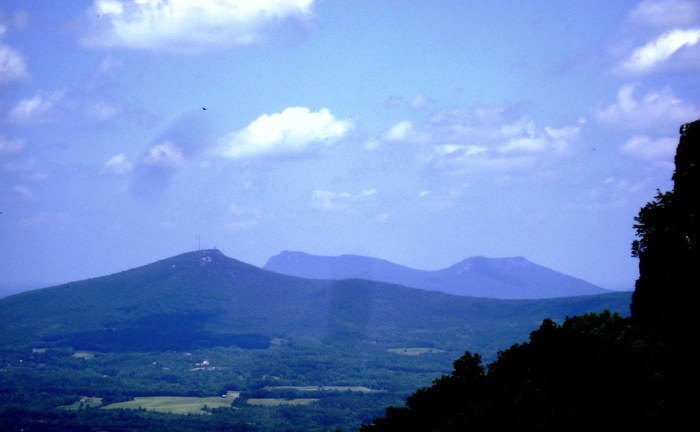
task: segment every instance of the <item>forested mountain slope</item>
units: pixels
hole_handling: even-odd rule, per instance
[[[541,300],[500,300],[464,297],[366,280],[312,280],[288,276],[264,270],[225,256],[219,250],[204,250],[187,253],[112,275],[26,292],[0,299],[0,346],[33,345],[67,345],[77,348],[113,351],[163,350],[168,349],[185,350],[205,346],[227,345],[266,348],[272,338],[348,341],[399,346],[434,346],[445,350],[472,347],[492,354],[513,341],[521,340],[546,317],[561,321],[568,316],[594,311],[612,310],[626,315],[631,293],[614,293],[601,295]]]

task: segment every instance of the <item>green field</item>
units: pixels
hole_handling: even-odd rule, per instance
[[[98,407],[102,405],[102,398],[96,397],[92,397],[82,396],[79,400],[74,403],[69,405],[65,405],[57,407],[57,409],[62,410],[74,411],[81,409],[94,408]]]
[[[307,405],[319,401],[319,399],[307,398],[288,399],[276,398],[251,398],[247,400],[248,404],[252,405],[270,407],[286,405],[292,405],[296,406],[303,405]]]
[[[322,392],[326,391],[339,392],[351,392],[368,393],[377,392],[381,391],[362,386],[269,386],[264,388],[264,390],[272,391],[279,390],[294,390],[299,391]]]
[[[445,351],[433,348],[421,348],[415,347],[417,348],[397,348],[389,349],[386,351],[396,354],[403,355],[414,356],[431,353],[440,353]]]
[[[205,408],[211,409],[231,407],[232,401],[232,397],[185,397],[158,396],[154,397],[137,397],[129,401],[114,403],[103,407],[103,409],[143,409],[157,412],[175,414],[208,414]]]
[[[73,357],[81,359],[88,360],[94,359],[95,355],[93,352],[85,351],[76,351],[73,353]]]

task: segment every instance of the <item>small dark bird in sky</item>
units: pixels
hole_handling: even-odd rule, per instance
[[[207,110],[207,108],[206,107],[202,107],[202,110]]]

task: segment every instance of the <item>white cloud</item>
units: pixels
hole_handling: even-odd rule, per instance
[[[392,126],[388,131],[383,134],[383,139],[386,141],[400,141],[405,140],[410,137],[413,131],[413,124],[409,121],[401,121]]]
[[[669,59],[678,51],[686,47],[691,47],[697,44],[700,39],[700,28],[694,28],[690,29],[675,29],[667,32],[660,36],[656,39],[636,49],[629,58],[622,66],[622,70],[636,74],[648,72]]]
[[[424,133],[422,162],[432,168],[455,174],[463,173],[475,168],[483,168],[499,170],[525,168],[572,152],[586,120],[580,118],[573,124],[560,127],[538,127],[532,119],[525,116],[517,116],[502,107],[481,107],[470,110],[454,110],[438,113],[428,124]]]
[[[374,151],[382,148],[386,144],[396,143],[401,142],[406,143],[417,144],[425,141],[426,137],[419,133],[413,123],[407,120],[403,120],[396,123],[378,137],[371,137],[365,141],[364,148],[369,151]]]
[[[436,145],[432,148],[435,154],[442,157],[448,157],[451,155],[462,157],[470,158],[472,157],[487,156],[489,152],[489,148],[484,146],[472,145],[448,144],[439,144],[441,145]]]
[[[92,32],[83,40],[90,45],[100,47],[119,47],[176,52],[195,52],[250,43],[259,39],[261,31],[265,25],[291,17],[304,17],[310,14],[314,0],[224,0],[211,1],[193,0],[95,0],[87,15],[92,25]]]
[[[673,161],[677,146],[677,139],[671,138],[667,138],[653,139],[645,135],[635,135],[629,139],[626,143],[621,146],[621,151],[625,153],[645,160],[654,161],[665,161],[663,162]]]
[[[16,81],[24,80],[29,76],[25,60],[22,54],[18,51],[3,43],[0,43],[0,85]],[[4,36],[7,31],[7,27],[0,23],[0,39]]]
[[[352,194],[347,192],[335,192],[327,190],[317,190],[313,191],[311,199],[311,206],[316,209],[324,211],[343,211],[351,209],[353,205],[377,194],[375,189],[367,189],[356,194]]]
[[[598,109],[596,115],[599,121],[612,124],[622,128],[653,128],[661,124],[682,124],[700,116],[700,110],[695,106],[676,97],[670,89],[665,89],[657,92],[650,91],[640,98],[635,97],[636,85],[625,85],[618,91],[616,103]]]
[[[105,163],[105,167],[114,173],[119,174],[124,174],[129,172],[133,169],[134,165],[124,154],[118,154],[113,156]]]
[[[645,0],[633,8],[629,15],[630,21],[636,25],[640,24],[644,25],[660,27],[677,26],[682,26],[689,25],[700,17],[700,5],[694,0]]]
[[[381,147],[382,143],[381,140],[380,140],[373,137],[371,138],[370,138],[365,141],[364,148],[369,151],[373,151],[377,150]]]
[[[53,121],[55,118],[57,107],[65,95],[65,91],[58,91],[48,92],[40,91],[33,98],[20,100],[10,111],[8,117],[9,121],[15,123],[40,123]]]
[[[163,168],[176,168],[180,166],[184,163],[184,157],[182,149],[170,141],[166,141],[155,145],[150,148],[143,160],[144,164],[149,166]]]
[[[32,157],[28,159],[20,160],[11,160],[3,164],[0,168],[4,171],[17,174],[24,178],[33,180],[34,181],[45,181],[48,177],[47,172],[43,169],[42,164]]]
[[[20,139],[10,139],[0,135],[0,156],[17,152],[21,150],[25,146],[25,141]]]
[[[312,192],[311,204],[314,208],[325,211],[337,211],[344,210],[350,207],[350,200],[352,199],[352,195],[346,192],[339,193],[326,190],[316,190]]]
[[[645,0],[638,3],[628,14],[610,47],[611,53],[615,58],[613,72],[625,76],[639,76],[666,71],[681,70],[698,70],[700,65],[700,6],[698,0]]]
[[[361,198],[368,197],[375,195],[376,195],[377,192],[376,189],[368,189],[360,192],[357,196]]]
[[[248,158],[296,155],[310,152],[315,145],[327,146],[346,135],[354,126],[351,120],[337,120],[328,109],[322,109],[314,113],[305,107],[288,107],[280,113],[262,115],[252,122],[244,129],[231,133],[223,139],[220,148],[221,155],[230,158]]]
[[[116,116],[120,113],[121,109],[117,106],[102,101],[98,101],[90,104],[88,106],[87,114],[88,118],[98,121],[105,121],[110,119]]]
[[[425,95],[421,94],[413,98],[409,103],[409,107],[414,110],[421,110],[430,107],[435,102],[431,98]]]
[[[535,153],[543,151],[547,146],[547,142],[544,136],[525,136],[523,137],[515,138],[511,139],[499,148],[499,151],[503,153]]]
[[[25,60],[19,52],[4,44],[0,43],[0,84],[3,84],[15,81],[19,81],[27,78],[28,74]]]
[[[549,147],[557,153],[568,153],[571,149],[571,143],[577,141],[580,135],[581,128],[585,125],[586,121],[583,117],[580,117],[575,124],[562,127],[563,128],[544,127],[544,132],[547,136],[549,141]]]

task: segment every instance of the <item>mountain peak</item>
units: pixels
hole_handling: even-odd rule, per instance
[[[535,264],[521,256],[498,258],[491,258],[483,256],[474,256],[465,259],[448,268],[458,272],[473,271],[471,270],[487,267],[497,267],[505,269],[523,268],[527,268]]]
[[[264,269],[283,274],[314,279],[364,279],[395,284],[464,296],[509,299],[533,299],[563,297],[596,294],[601,294],[608,291],[587,282],[555,271],[536,264],[521,256],[494,258],[479,256],[467,258],[445,269],[432,271],[418,270],[392,263],[382,259],[354,255],[326,256],[317,256],[301,252],[285,251],[268,259]]]

